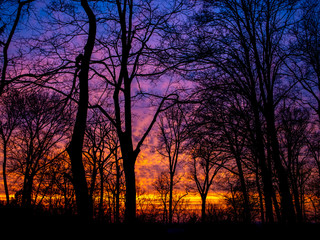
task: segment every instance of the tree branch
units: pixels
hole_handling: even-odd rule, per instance
[[[140,149],[145,139],[151,130],[156,121],[157,118],[160,113],[168,109],[177,103],[175,102],[164,108],[162,108],[165,102],[169,99],[171,99],[172,96],[176,96],[177,98],[179,97],[175,94],[170,94],[167,96],[162,98],[161,102],[158,107],[157,111],[156,111],[152,120],[149,125],[149,126],[144,134],[138,143],[135,150],[133,150],[137,153],[141,152],[140,151]]]

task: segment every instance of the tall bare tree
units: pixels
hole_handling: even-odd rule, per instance
[[[181,105],[176,105],[166,111],[161,117],[160,115],[159,124],[160,131],[159,138],[160,142],[159,145],[158,152],[164,157],[168,164],[167,163],[169,178],[169,200],[168,198],[169,223],[172,223],[173,217],[173,198],[174,186],[176,181],[174,180],[177,170],[177,168],[181,159],[179,158],[183,150],[184,143],[187,137],[187,126],[185,120],[185,114]]]
[[[279,128],[279,141],[281,153],[281,157],[287,169],[291,185],[292,192],[294,199],[294,204],[298,222],[303,222],[303,212],[305,200],[304,196],[306,187],[306,183],[311,174],[310,163],[308,158],[306,149],[308,140],[308,136],[311,132],[312,127],[310,125],[310,115],[306,108],[299,107],[293,102],[288,100],[284,102],[279,114],[280,116],[278,128]]]
[[[271,171],[268,166],[268,159],[272,160],[279,182],[279,190],[281,198],[282,216],[284,222],[295,222],[295,213],[286,169],[281,160],[276,125],[276,108],[281,100],[287,95],[294,84],[290,82],[285,73],[289,54],[289,50],[286,46],[286,36],[289,36],[289,30],[294,22],[294,15],[297,6],[296,2],[280,1],[274,2],[266,0],[256,1],[248,1],[234,0],[232,1],[218,1],[211,3],[204,1],[204,10],[196,18],[203,30],[199,33],[199,37],[194,42],[194,47],[198,52],[199,61],[207,66],[212,63],[215,67],[214,77],[219,77],[235,91],[239,93],[251,106],[254,118],[256,155],[260,165],[264,188],[267,221],[273,222],[272,196],[273,188],[272,184]],[[265,145],[263,127],[265,121],[266,125],[267,146]],[[198,41],[204,38],[208,41]],[[267,147],[271,151],[265,151]]]
[[[99,207],[98,205],[100,219],[103,219],[104,212],[105,192],[106,187],[114,197],[115,207],[111,209],[114,214],[115,223],[120,221],[120,193],[122,172],[121,167],[119,153],[119,142],[114,129],[110,122],[105,120],[101,113],[93,111],[91,118],[88,121],[86,132],[84,147],[85,168],[90,169],[90,186],[89,190],[90,200],[94,202],[95,197],[94,194],[98,191],[100,192]]]
[[[300,19],[292,30],[295,40],[292,45],[295,55],[292,56],[290,65],[290,69],[295,77],[300,83],[307,94],[303,96],[303,99],[317,115],[319,122],[320,116],[320,100],[319,96],[320,78],[320,24],[319,18],[320,14],[320,5],[318,1],[307,0],[302,2],[301,6],[302,13]]]
[[[65,135],[68,127],[67,120],[68,116],[64,110],[60,100],[56,95],[50,95],[46,93],[34,92],[29,94],[25,94],[20,93],[19,100],[15,102],[15,106],[19,114],[19,125],[17,130],[14,135],[14,143],[10,150],[10,173],[16,172],[15,173],[23,177],[23,181],[21,191],[21,204],[24,206],[30,207],[32,202],[32,195],[34,188],[34,182],[35,178],[41,170],[51,163],[53,158],[50,157],[51,152],[58,151],[58,144],[65,140]]]
[[[176,90],[172,91],[169,88],[152,92],[148,91],[147,88],[153,82],[143,82],[147,79],[155,80],[164,74],[170,68],[161,66],[158,56],[165,50],[161,40],[169,36],[171,30],[172,30],[170,22],[182,9],[182,1],[173,1],[160,6],[155,0],[146,2],[142,1],[118,0],[109,4],[106,7],[110,16],[106,21],[114,28],[99,40],[105,51],[106,56],[99,61],[96,61],[96,74],[109,86],[106,90],[113,99],[106,107],[99,103],[92,107],[98,107],[116,129],[120,144],[126,183],[126,189],[125,218],[127,222],[134,222],[136,215],[136,191],[135,164],[144,142],[155,123],[159,114],[171,106],[172,101],[177,99]],[[133,125],[134,121],[133,105],[140,99],[151,99],[153,103],[151,117],[141,136],[134,135],[138,127]]]
[[[208,194],[213,183],[214,178],[222,167],[226,159],[221,151],[218,150],[216,146],[214,146],[214,142],[210,142],[210,140],[206,139],[199,139],[199,141],[195,141],[191,151],[191,157],[192,159],[190,164],[190,168],[191,176],[195,183],[199,194],[200,194],[202,203],[201,206],[201,219],[204,223],[206,220],[206,202]]]
[[[82,158],[83,150],[83,144],[85,133],[89,100],[89,90],[88,86],[90,61],[95,42],[96,34],[96,18],[91,8],[86,0],[82,0],[81,5],[85,12],[88,18],[89,29],[87,41],[84,49],[84,53],[79,54],[76,59],[76,72],[79,72],[79,97],[77,113],[71,141],[67,150],[71,160],[72,173],[72,177],[75,190],[78,210],[80,217],[84,219],[90,219],[92,216],[92,201],[90,201],[84,167]]]
[[[1,105],[1,109],[0,134],[3,146],[3,160],[2,164],[3,178],[4,188],[6,197],[7,205],[9,202],[9,191],[7,181],[7,158],[8,160],[7,154],[10,142],[11,137],[13,134],[15,129],[18,128],[20,115],[19,110],[17,106],[21,105],[21,100],[22,100],[17,91],[11,91],[6,94],[3,94]]]

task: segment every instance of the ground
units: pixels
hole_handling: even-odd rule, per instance
[[[18,209],[0,209],[0,228],[3,234],[7,234],[14,239],[23,238],[28,236],[34,239],[54,238],[63,239],[91,239],[95,240],[100,239],[159,239],[164,238],[164,240],[171,239],[192,239],[196,240],[205,239],[268,239],[272,240],[277,239],[300,239],[304,240],[318,238],[320,233],[320,224],[298,224],[292,225],[274,224],[270,225],[262,224],[210,223],[202,224],[203,223],[175,224],[143,223],[131,224],[111,224],[96,222],[83,223],[73,216],[63,216],[39,215]]]

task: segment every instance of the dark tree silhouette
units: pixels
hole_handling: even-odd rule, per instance
[[[194,128],[196,128],[199,135],[197,138],[201,139],[205,136],[209,136],[216,149],[215,151],[219,151],[230,161],[220,163],[219,166],[239,177],[240,189],[243,196],[243,220],[248,223],[251,221],[249,194],[248,192],[245,173],[245,169],[248,164],[246,160],[252,157],[252,150],[249,146],[256,144],[252,138],[253,128],[252,118],[253,117],[248,104],[242,97],[241,95],[229,88],[219,81],[213,82],[208,79],[206,80],[202,79],[200,85],[200,89],[202,89],[198,95],[201,104],[195,112]],[[215,136],[213,141],[213,136]]]
[[[89,97],[88,81],[89,79],[89,66],[95,42],[96,32],[96,19],[94,14],[86,0],[82,0],[81,5],[86,13],[88,18],[89,28],[88,38],[84,49],[84,53],[79,54],[76,59],[76,72],[79,72],[79,99],[77,113],[72,138],[67,150],[71,160],[72,174],[72,181],[74,185],[76,196],[78,211],[81,218],[86,219],[90,219],[92,216],[92,202],[89,197],[88,188],[82,158],[83,148],[83,144],[86,126]]]
[[[3,14],[3,15],[0,19],[0,21],[3,20],[3,24],[0,29],[0,34],[5,35],[4,32],[5,33],[9,24],[9,28],[12,22],[13,23],[9,31],[9,33],[5,38],[0,40],[0,46],[4,46],[3,47],[1,54],[2,62],[1,72],[0,91],[0,95],[4,92],[6,87],[12,82],[17,79],[24,76],[24,74],[15,76],[8,76],[8,70],[10,58],[9,55],[9,49],[11,44],[18,25],[21,21],[24,9],[31,3],[35,0],[27,0],[25,1],[19,1],[18,4],[15,17],[12,19],[10,19],[14,16],[5,16],[8,14]],[[0,3],[2,4],[4,8],[9,8],[13,7],[9,5],[13,4],[9,1],[4,1]],[[0,11],[4,11],[9,9],[3,9],[0,6]]]
[[[113,101],[110,103],[113,107],[112,111],[105,108],[100,103],[92,107],[99,108],[116,129],[119,140],[126,183],[126,189],[125,218],[126,222],[134,222],[136,217],[136,189],[135,164],[144,142],[154,125],[159,114],[171,106],[167,103],[177,99],[176,89],[168,94],[168,91],[152,93],[144,90],[140,81],[147,78],[154,79],[158,78],[168,71],[169,67],[164,67],[159,64],[158,56],[164,50],[159,38],[162,39],[170,35],[170,21],[182,8],[182,1],[174,1],[164,8],[156,9],[156,3],[152,1],[145,5],[142,1],[136,1],[120,0],[110,4],[107,8],[111,17],[110,24],[115,24],[114,31],[108,36],[103,38],[100,42],[108,56],[100,61],[96,61],[96,65],[103,66],[104,69],[96,72],[98,76],[102,78],[111,90],[110,94]],[[133,135],[135,129],[133,125],[134,120],[133,111],[133,104],[138,97],[146,99],[153,97],[153,101],[158,101],[156,107],[149,123],[140,137]],[[133,94],[133,90],[137,93],[135,97]],[[138,87],[134,87],[136,83]]]
[[[114,208],[110,209],[114,216],[114,221],[118,223],[120,220],[120,205],[121,181],[123,173],[118,152],[119,152],[119,142],[114,129],[110,122],[106,121],[100,112],[93,112],[91,117],[88,121],[84,145],[84,155],[86,162],[85,166],[90,169],[91,179],[89,191],[90,200],[92,200],[94,205],[94,193],[98,190],[100,191],[100,195],[99,206],[98,205],[100,219],[103,219],[104,215],[104,207],[106,185],[108,185],[107,189],[114,197]],[[100,178],[100,183],[97,178],[99,174]]]
[[[320,35],[319,31],[320,27],[319,15],[320,17],[320,6],[319,2],[306,0],[307,1],[302,1],[302,13],[300,19],[292,30],[295,40],[292,44],[292,47],[295,54],[292,56],[290,65],[289,65],[294,77],[298,80],[307,94],[304,98],[307,98],[307,103],[310,107],[317,115],[319,122],[320,116],[320,100],[319,96],[320,76],[320,43],[319,41]]]
[[[201,218],[204,223],[206,220],[206,202],[207,196],[211,187],[213,183],[214,178],[222,167],[225,161],[225,157],[221,151],[217,150],[215,143],[207,139],[200,139],[195,142],[191,152],[192,159],[190,164],[190,168],[191,176],[195,183],[198,191],[201,197],[202,204],[201,205]]]
[[[183,150],[184,143],[186,139],[187,135],[187,128],[185,120],[185,114],[182,107],[178,105],[176,105],[164,112],[159,118],[159,126],[160,130],[159,137],[160,144],[159,142],[158,152],[168,161],[169,187],[168,192],[169,196],[168,203],[168,207],[169,216],[168,218],[170,224],[173,220],[173,199],[174,185],[178,182],[174,180],[180,160],[179,157]],[[161,180],[163,173],[160,177]]]
[[[17,91],[11,91],[3,95],[1,99],[2,100],[1,105],[1,111],[0,134],[3,146],[3,161],[2,165],[3,177],[4,188],[6,197],[7,204],[9,204],[9,193],[7,181],[7,151],[9,147],[11,138],[15,129],[19,126],[19,122],[20,114],[19,110],[17,106],[21,105],[21,99]]]
[[[307,145],[307,137],[310,132],[309,112],[304,108],[298,107],[289,100],[283,102],[282,110],[280,108],[279,139],[282,160],[286,166],[291,185],[292,192],[294,199],[294,204],[298,222],[303,222],[304,196],[304,189],[306,189],[305,183],[310,176],[311,170],[306,157],[305,149]]]
[[[165,223],[179,222],[182,216],[179,212],[184,195],[179,195],[178,190],[186,182],[181,173],[188,170],[192,180],[192,190],[200,194],[202,202],[202,221],[209,220],[210,210],[207,205],[207,197],[216,181],[218,187],[228,191],[224,219],[249,223],[256,221],[260,213],[262,223],[289,223],[319,220],[319,200],[320,152],[319,147],[320,91],[319,2],[312,0],[231,0],[199,1],[177,0],[170,1],[150,0],[67,1],[49,0],[39,4],[34,0],[2,0],[0,4],[0,131],[3,185],[8,207],[15,203],[52,212],[77,214],[84,221],[95,217],[102,221],[132,223],[136,221],[136,201],[139,200],[139,221],[157,221],[162,218]],[[151,144],[159,142],[158,151],[165,160],[166,169],[154,175],[153,187],[161,198],[139,195],[136,184],[136,163],[149,137]],[[179,167],[182,157],[189,161],[189,168]],[[16,199],[10,202],[9,195],[17,189]],[[152,131],[158,121],[160,132]],[[189,216],[190,221],[197,218]]]
[[[276,125],[276,108],[281,100],[286,96],[294,85],[284,78],[289,54],[286,48],[286,38],[289,34],[289,28],[294,22],[293,16],[297,6],[294,2],[282,1],[275,3],[268,1],[257,1],[250,4],[246,1],[218,1],[214,3],[204,2],[204,10],[195,18],[204,29],[200,36],[193,43],[201,62],[207,66],[211,64],[215,66],[214,77],[220,75],[220,79],[224,79],[224,85],[228,84],[233,91],[237,91],[250,105],[254,116],[256,156],[259,162],[262,176],[265,199],[267,222],[273,222],[272,200],[273,192],[271,173],[267,160],[271,160],[276,171],[279,184],[279,191],[281,198],[282,218],[284,222],[295,222],[295,214],[287,172],[281,160]],[[267,146],[265,145],[263,127],[264,122],[266,127]],[[266,156],[266,148],[270,150]],[[208,41],[199,41],[204,38]]]
[[[17,130],[14,135],[14,143],[10,150],[10,173],[14,172],[23,178],[23,184],[21,190],[21,203],[23,206],[30,207],[32,200],[32,194],[34,186],[34,179],[41,170],[51,163],[52,159],[49,154],[57,149],[58,149],[58,144],[64,140],[68,125],[67,122],[68,116],[64,110],[60,100],[57,96],[39,92],[35,92],[24,94],[20,93],[18,99],[15,103],[15,106],[19,114],[19,125]]]

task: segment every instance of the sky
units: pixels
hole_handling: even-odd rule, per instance
[[[53,68],[61,64],[74,61],[76,56],[80,53],[83,48],[86,38],[87,25],[83,21],[85,18],[81,8],[70,5],[65,5],[60,9],[64,13],[55,13],[49,18],[44,5],[50,1],[35,1],[25,10],[13,39],[13,42],[9,50],[11,57],[15,56],[15,62],[11,67],[11,71],[17,63],[25,65],[22,61],[27,58],[30,62],[28,67],[31,72],[44,71],[48,66]],[[142,186],[149,192],[154,191],[153,184],[159,174],[163,171],[167,171],[166,159],[160,156],[155,149],[158,144],[157,138],[158,130],[156,123],[144,144],[141,152],[137,160],[136,167],[137,183]],[[172,92],[179,88],[190,88],[193,84],[186,82],[182,83],[176,80],[179,76],[167,74],[158,79],[151,79],[139,80],[139,86],[136,81],[133,85],[132,94],[136,94],[141,88],[143,92],[162,95],[161,94]],[[135,144],[139,141],[153,117],[154,112],[157,106],[155,98],[151,103],[149,98],[143,98],[138,101],[133,103],[133,132]],[[112,21],[102,24],[99,22],[104,22],[103,15],[98,12],[103,11],[101,6],[95,9],[99,19],[97,36],[99,41],[105,40],[115,44],[112,40],[118,35],[112,28]],[[72,72],[68,72],[48,81],[49,86],[68,91],[72,81]],[[97,44],[93,57],[94,60],[105,59],[105,63],[110,64],[111,61],[117,61],[117,56],[111,57],[109,56],[116,54],[117,47],[108,52],[109,48],[101,48],[101,45]],[[104,84],[99,80],[90,80],[91,91],[90,100],[94,102],[101,99],[100,94],[105,93],[103,88]],[[186,163],[187,156],[181,156],[182,163],[176,174],[183,175],[184,182],[191,182],[188,178],[188,167]],[[142,27],[148,19],[147,16],[137,14],[134,23],[138,29],[140,24]],[[156,68],[151,64],[145,64],[140,66],[139,73],[151,72]],[[148,43],[150,47],[156,47],[159,43],[159,35],[154,35],[154,40],[151,39]],[[141,36],[137,36],[135,46],[139,46],[139,37],[143,36],[143,30],[137,30]],[[10,6],[8,13],[13,13],[16,6]],[[168,7],[155,0],[155,5],[159,4],[164,8]],[[3,194],[3,185],[0,183],[0,194]],[[120,68],[117,67],[114,69],[117,75]],[[62,23],[54,22],[62,19]],[[6,17],[1,19],[6,22]],[[180,191],[183,191],[183,187],[180,187]],[[58,41],[59,45],[54,46]],[[102,73],[107,73],[104,69]],[[2,183],[2,173],[0,179]],[[22,71],[28,71],[23,68]]]

